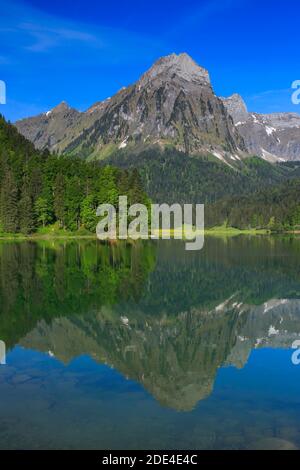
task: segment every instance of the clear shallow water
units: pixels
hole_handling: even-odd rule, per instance
[[[78,242],[0,243],[0,338],[8,345],[7,364],[0,367],[0,448],[56,448],[155,449],[300,448],[300,366],[293,366],[291,345],[295,339],[300,339],[300,240],[295,239],[237,237],[228,239],[207,238],[204,250],[200,252],[185,252],[183,243],[171,242],[109,248],[92,241]]]

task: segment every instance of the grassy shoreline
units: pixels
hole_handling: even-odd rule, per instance
[[[48,231],[44,230],[28,235],[17,233],[0,233],[0,240],[42,240],[69,239],[97,239],[96,233],[92,233],[84,230],[80,230],[76,232],[72,232],[63,230],[54,230]],[[225,236],[248,235],[267,235],[272,233],[270,231],[263,229],[258,230],[252,229],[242,230],[231,227],[220,226],[207,229],[204,230],[204,235],[207,236]],[[181,229],[160,230],[160,229],[157,234],[161,238],[169,236],[173,238],[181,233]],[[197,231],[195,235],[201,235],[203,231]],[[190,231],[188,227],[187,233]],[[150,235],[148,240],[151,240]]]

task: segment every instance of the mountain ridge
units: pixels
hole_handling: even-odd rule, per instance
[[[242,97],[238,93],[226,98],[222,98],[223,103],[233,119],[234,123],[244,140],[248,153],[256,155],[271,162],[284,161],[295,161],[300,160],[300,115],[296,113],[281,113],[261,114],[248,112],[246,105]]]
[[[47,149],[61,154],[66,153],[84,158],[101,160],[126,147],[133,148],[144,148],[155,144],[165,149],[169,145],[182,152],[193,155],[211,155],[229,165],[248,156],[256,155],[270,162],[291,161],[300,160],[300,115],[293,113],[260,114],[248,111],[243,98],[236,93],[226,98],[215,96],[208,71],[199,65],[186,53],[174,54],[159,58],[135,83],[119,90],[115,95],[104,100],[95,102],[86,111],[80,112],[63,101],[51,110],[39,115],[16,122],[17,129],[39,149]]]
[[[242,155],[246,150],[243,141],[234,125],[221,100],[214,93],[207,70],[199,66],[185,52],[178,55],[174,54],[161,58],[132,85],[121,89],[112,97],[94,104],[84,112],[80,112],[62,103],[52,110],[35,117],[21,120],[16,123],[18,130],[33,142],[40,149],[46,148],[59,153],[70,153],[91,158],[102,158],[103,154],[107,154],[107,146],[112,146],[116,149],[123,148],[130,144],[158,144],[163,147],[172,144],[178,150],[193,154],[198,153],[202,154],[213,153],[217,159],[226,159],[231,154]]]

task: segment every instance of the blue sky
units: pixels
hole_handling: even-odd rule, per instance
[[[268,0],[158,0],[97,1],[85,0],[0,0],[0,80],[5,80],[7,87],[7,105],[0,105],[0,112],[13,121],[17,119],[49,110],[63,100],[82,111],[92,104],[114,94],[118,89],[135,81],[158,57],[174,52],[187,52],[201,65],[209,70],[213,86],[218,95],[227,96],[237,91],[243,96],[250,110],[260,112],[292,111],[300,112],[300,107],[291,103],[291,83],[300,78],[300,55],[299,32],[300,4],[294,1]]]

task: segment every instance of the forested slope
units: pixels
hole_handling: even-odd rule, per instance
[[[12,233],[20,232],[26,234],[32,233],[38,229],[56,223],[59,228],[71,230],[76,230],[83,227],[91,231],[95,230],[97,220],[95,215],[97,206],[102,203],[117,203],[119,195],[127,195],[129,203],[142,202],[149,202],[143,190],[137,170],[123,171],[111,166],[101,166],[97,163],[87,163],[77,158],[59,157],[48,152],[37,151],[32,144],[19,134],[15,127],[0,117],[0,231]]]

